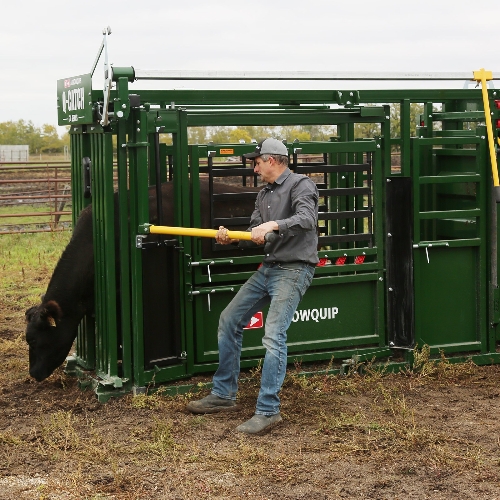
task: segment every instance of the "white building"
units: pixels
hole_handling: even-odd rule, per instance
[[[25,161],[29,161],[29,145],[0,145],[0,162],[8,162]]]

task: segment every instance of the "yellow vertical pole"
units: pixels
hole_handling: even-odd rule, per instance
[[[478,71],[473,72],[475,82],[476,81],[481,82],[485,116],[487,131],[490,156],[493,179],[493,183],[495,187],[499,187],[499,179],[494,142],[492,126],[491,114],[487,90],[487,80],[492,80],[493,76],[491,71],[487,71],[483,68]]]

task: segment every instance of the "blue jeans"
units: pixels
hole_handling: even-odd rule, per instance
[[[287,359],[287,330],[300,301],[311,283],[314,273],[314,266],[299,262],[294,263],[264,264],[257,270],[241,288],[220,316],[218,331],[219,365],[213,379],[212,394],[227,399],[236,400],[243,335],[243,330],[255,313],[270,304],[265,324],[265,334],[262,340],[266,352],[262,369],[261,386],[257,401],[255,413],[268,416],[279,413],[280,401],[278,394],[285,378]]]

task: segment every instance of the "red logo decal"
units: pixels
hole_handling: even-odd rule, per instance
[[[67,88],[71,86],[71,83],[69,79],[65,79],[64,82],[64,87]]]
[[[250,329],[261,328],[264,326],[263,313],[264,312],[260,311],[253,316],[252,317],[250,321],[244,329]]]

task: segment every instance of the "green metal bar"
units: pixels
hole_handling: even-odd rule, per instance
[[[130,116],[129,140],[134,146],[129,149],[129,183],[133,188],[130,193],[130,227],[138,227],[139,223],[149,222],[148,191],[148,150],[149,144],[147,140],[147,112],[142,109],[133,109]],[[135,385],[141,385],[144,371],[144,339],[142,283],[142,252],[135,247],[135,243],[130,237],[131,253],[131,276],[132,298],[132,349],[133,379]]]
[[[188,127],[221,125],[222,126],[231,125],[261,125],[263,120],[270,126],[302,124],[300,125],[328,125],[342,123],[346,123],[354,126],[353,119],[356,116],[356,122],[363,123],[369,123],[373,122],[373,118],[369,117],[364,118],[360,116],[359,112],[352,112],[350,117],[348,114],[338,113],[334,110],[320,112],[270,112],[264,115],[261,113],[239,113],[231,112],[210,114],[208,113],[188,114]]]
[[[479,182],[482,178],[480,174],[455,174],[451,175],[423,176],[420,177],[420,184],[445,184],[463,182]]]
[[[419,141],[422,145],[426,145],[430,146],[435,145],[440,145],[444,146],[447,145],[451,145],[455,146],[460,145],[479,144],[480,138],[476,136],[471,136],[467,137],[452,137],[424,138],[420,138]],[[462,154],[468,154],[473,155],[476,153],[473,150],[469,151],[462,152]],[[435,153],[439,154],[439,150]]]
[[[96,194],[93,200],[93,211],[94,233],[98,247],[93,249],[95,256],[97,250],[96,274],[100,277],[96,291],[96,298],[97,346],[100,350],[97,361],[96,371],[102,378],[118,376],[118,358],[117,354],[118,344],[117,332],[116,299],[115,248],[113,186],[113,159],[111,134],[100,131],[91,132],[92,154],[95,174],[92,179]]]
[[[413,245],[414,248],[424,248],[432,246],[448,246],[451,248],[459,248],[477,246],[481,246],[481,239],[479,238],[469,239],[443,240],[421,241]]]
[[[385,319],[386,301],[384,251],[385,221],[384,223],[383,208],[384,190],[385,184],[383,176],[377,172],[385,172],[386,170],[383,165],[383,159],[390,161],[390,155],[387,154],[386,148],[390,154],[390,142],[379,142],[374,153],[372,175],[373,183],[374,229],[374,244],[377,250],[377,263],[379,267],[378,276],[376,287],[376,302],[377,306],[375,311],[376,319],[377,332],[379,339],[379,346],[387,345],[386,318]],[[390,129],[387,123],[387,129]]]
[[[132,359],[131,305],[130,246],[128,199],[128,177],[126,139],[127,133],[127,123],[124,117],[117,124],[117,156],[118,178],[118,210],[119,226],[120,284],[120,306],[121,320],[120,324],[121,330],[121,344],[122,374],[123,378],[131,380],[133,376]]]
[[[478,146],[478,155],[477,159],[478,169],[482,175],[482,182],[478,183],[478,187],[476,195],[477,205],[481,211],[481,215],[478,220],[479,226],[479,237],[482,244],[479,249],[478,276],[479,276],[478,305],[478,338],[481,342],[481,351],[484,353],[491,351],[495,352],[496,346],[489,343],[488,305],[489,275],[488,243],[489,239],[488,234],[488,210],[489,192],[487,180],[488,176],[486,168],[487,164],[486,155],[486,143],[480,142]]]
[[[183,111],[178,111],[178,132],[174,136],[174,149],[177,159],[174,169],[174,212],[176,216],[175,222],[183,225],[191,220],[191,202],[189,153],[187,127],[187,114]],[[193,255],[192,238],[182,237],[178,255],[180,272],[179,282],[180,286],[179,292],[182,304],[179,321],[180,326],[181,346],[182,350],[187,353],[185,370],[191,372],[194,363],[193,332],[193,319],[186,303],[188,295],[188,291],[191,287],[192,280],[191,269],[188,265],[189,255]]]
[[[451,112],[433,112],[433,120],[436,121],[452,120],[457,121],[479,121],[484,120],[484,111],[468,111],[460,112],[455,111]]]
[[[458,218],[467,218],[478,217],[482,214],[482,210],[479,208],[475,209],[469,210],[460,210],[438,211],[431,211],[419,212],[418,214],[421,220],[431,219]]]
[[[83,208],[91,202],[91,198],[83,198],[82,166],[82,158],[91,156],[90,138],[88,134],[83,134],[81,125],[78,127],[72,127],[70,134],[71,168],[72,184],[72,212],[73,228],[75,228],[77,220]],[[95,366],[95,324],[94,319],[90,316],[85,316],[78,328],[76,351],[75,357],[79,365],[87,369],[93,369]]]
[[[215,105],[235,106],[245,104],[268,104],[289,105],[334,103],[341,104],[348,100],[338,95],[347,96],[353,91],[348,89],[328,90],[156,90],[142,89],[135,91],[141,95],[141,102],[156,104],[161,102],[174,103],[179,106],[196,105],[202,105],[206,106]],[[481,101],[482,96],[481,89],[411,89],[404,89],[358,90],[359,102],[377,104],[398,103],[405,99],[419,103],[431,102],[440,103],[452,99]],[[92,101],[102,99],[102,91],[92,91]],[[490,99],[496,94],[494,89],[489,89]],[[114,97],[113,90],[110,98]]]
[[[410,99],[403,99],[400,103],[400,124],[401,146],[401,169],[403,174],[408,176],[407,172],[410,172],[411,147],[410,118]]]

